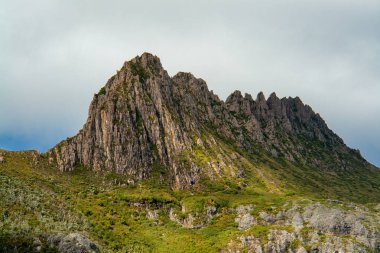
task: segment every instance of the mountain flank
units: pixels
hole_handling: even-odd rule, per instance
[[[134,181],[151,178],[155,169],[159,170],[174,189],[188,189],[198,187],[202,179],[214,181],[227,177],[238,178],[247,174],[247,169],[240,164],[242,159],[248,159],[250,163],[256,164],[260,162],[281,164],[285,167],[294,166],[322,174],[336,174],[339,180],[339,174],[353,174],[373,173],[375,168],[364,159],[357,150],[351,149],[345,145],[342,139],[329,129],[324,120],[298,98],[279,98],[273,92],[267,100],[261,91],[254,100],[250,94],[242,95],[240,91],[236,91],[229,96],[225,102],[209,90],[205,81],[188,73],[180,72],[171,78],[164,69],[158,57],[145,53],[125,63],[122,67],[93,98],[90,106],[88,120],[77,135],[62,142],[47,152],[50,162],[57,165],[60,171],[70,171],[81,165],[88,167],[95,171],[111,171],[128,175]]]
[[[266,99],[261,91],[255,98],[236,90],[224,102],[208,88],[206,82],[184,71],[170,77],[162,66],[159,58],[146,52],[125,63],[94,97],[90,105],[88,119],[78,134],[61,142],[43,154],[36,151],[0,151],[0,252],[119,253],[131,252],[306,253],[380,253],[380,170],[366,161],[359,152],[346,146],[342,139],[329,129],[324,120],[299,98],[278,98],[274,92]]]

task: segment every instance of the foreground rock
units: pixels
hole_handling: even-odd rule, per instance
[[[259,216],[258,224],[267,228],[267,232],[260,235],[253,235],[257,234],[255,225],[244,228],[248,231],[246,236],[241,236],[230,242],[227,248],[223,252],[261,252],[282,253],[286,252],[303,253],[310,252],[327,253],[336,252],[340,253],[347,252],[371,252],[380,253],[380,229],[379,231],[380,217],[379,213],[374,214],[363,208],[352,204],[351,206],[329,206],[325,204],[317,203],[313,203],[305,206],[295,204],[274,214],[265,212],[261,212]],[[240,220],[237,220],[239,227],[241,226]],[[249,234],[251,230],[252,235]]]
[[[52,247],[53,247],[57,248],[60,253],[96,253],[100,252],[98,246],[83,235],[76,233],[72,233],[67,235],[61,234],[49,236],[47,239],[48,244]]]
[[[251,227],[256,224],[257,224],[255,219],[250,213],[252,210],[252,205],[246,205],[248,206],[241,205],[236,208],[237,218],[236,216],[235,221],[238,225],[239,230],[243,230]]]

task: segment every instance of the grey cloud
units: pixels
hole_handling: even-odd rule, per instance
[[[268,96],[273,90],[280,96],[298,96],[323,116],[331,128],[340,135],[350,146],[361,149],[367,159],[380,166],[380,117],[376,116],[380,110],[380,71],[380,2],[373,0],[354,1],[336,0],[232,1],[223,0],[201,1],[164,0],[160,1],[72,1],[45,0],[29,1],[10,0],[1,2],[0,15],[0,45],[2,49],[0,63],[0,136],[17,133],[30,139],[48,132],[48,142],[36,137],[37,147],[46,147],[78,131],[84,122],[91,97],[121,65],[126,60],[147,51],[157,54],[171,75],[179,71],[190,71],[206,80],[211,88],[223,98],[236,89],[253,94],[262,91]]]

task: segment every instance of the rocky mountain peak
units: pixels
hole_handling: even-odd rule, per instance
[[[276,92],[272,92],[269,96],[268,100],[276,101],[281,100],[277,97]]]
[[[235,99],[239,100],[242,100],[243,98],[241,91],[237,90],[236,90],[227,98],[226,102],[229,100],[237,100]]]
[[[163,68],[161,64],[160,58],[150,53],[144,52],[141,56],[137,56],[130,61],[126,62],[127,64],[132,62],[133,63],[139,64],[142,67],[148,69],[154,69],[159,70]]]
[[[188,82],[197,80],[197,79],[192,73],[188,72],[183,72],[182,71],[178,72],[175,76],[174,74],[173,79],[175,81],[180,81],[177,83],[188,83]],[[183,82],[180,82],[181,81]]]
[[[266,101],[265,94],[264,96],[263,92],[259,92],[256,99],[256,102],[260,104],[265,103]]]
[[[227,98],[225,103],[229,111],[236,113],[241,113],[247,116],[251,114],[251,107],[253,100],[248,98],[251,96],[245,93],[245,97],[243,97],[240,91],[236,90]]]
[[[349,168],[353,166],[344,160],[335,158],[353,154],[360,163],[364,160],[345,145],[341,139],[329,129],[323,119],[297,97],[279,99],[273,92],[266,101],[264,94],[260,92],[254,101],[249,93],[242,96],[241,91],[235,91],[224,102],[209,90],[205,81],[189,73],[180,72],[171,78],[164,69],[158,57],[147,52],[127,62],[122,67],[95,96],[91,104],[87,121],[83,128],[77,135],[62,142],[48,151],[50,161],[63,171],[72,170],[80,164],[97,171],[108,170],[126,174],[137,180],[151,177],[154,168],[164,166],[166,178],[174,188],[187,188],[195,186],[203,176],[212,178],[229,175],[238,175],[239,167],[231,164],[230,158],[222,155],[223,150],[210,154],[208,149],[217,150],[217,141],[229,140],[229,144],[239,148],[250,154],[261,152],[277,158],[282,157],[291,162],[306,164],[320,168]],[[202,162],[191,152],[195,147],[209,153],[206,163]],[[331,157],[330,162],[320,158],[322,154]]]
[[[206,83],[203,79],[199,78],[196,78],[192,73],[188,72],[178,72],[174,77],[173,75],[172,79],[175,84],[181,85],[186,88],[190,89],[193,92],[209,92],[208,87]]]
[[[226,104],[237,104],[241,103],[244,98],[239,90],[235,90],[233,93],[228,96],[226,100]]]
[[[253,102],[253,99],[251,95],[247,93],[245,93],[244,98],[249,101],[252,102]]]

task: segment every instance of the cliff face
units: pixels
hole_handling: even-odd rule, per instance
[[[237,90],[227,98],[226,102],[221,101],[207,86],[202,79],[195,78],[192,74],[181,72],[172,77],[164,70],[158,57],[146,53],[127,62],[120,69],[94,97],[89,109],[89,115],[86,123],[77,135],[62,142],[47,152],[50,162],[57,165],[60,171],[71,171],[78,165],[84,165],[96,171],[107,170],[126,174],[137,180],[148,178],[157,167],[164,168],[167,176],[174,188],[188,188],[196,185],[203,176],[212,178],[216,175],[239,176],[241,168],[234,163],[228,154],[224,154],[222,146],[218,144],[223,142],[250,154],[250,159],[254,160],[257,155],[267,155],[276,159],[285,159],[293,163],[299,163],[320,169],[354,169],[358,166],[365,166],[366,162],[357,152],[348,148],[339,137],[329,129],[323,119],[297,97],[279,99],[274,93],[266,100],[261,92],[255,100],[247,93],[244,97]],[[208,162],[200,163],[193,154],[195,150],[203,150],[214,149]]]
[[[158,58],[147,53],[124,64],[120,71],[108,81],[106,85],[94,98],[90,106],[88,119],[83,128],[77,135],[61,143],[48,152],[56,161],[60,170],[64,171],[71,170],[77,165],[82,164],[96,170],[108,170],[128,174],[137,179],[147,178],[155,162],[176,169],[173,158],[177,153],[189,147],[191,141],[187,129],[193,128],[191,121],[186,122],[186,128],[182,128],[178,121],[180,116],[172,106],[177,88],[162,66]]]
[[[344,144],[343,140],[330,130],[322,118],[312,110],[310,106],[304,105],[298,97],[294,98],[285,98],[279,99],[273,92],[266,101],[264,94],[260,92],[254,101],[248,93],[243,97],[239,91],[236,91],[228,97],[225,104],[229,111],[239,119],[239,125],[248,132],[248,137],[244,139],[250,139],[250,143],[257,142],[275,157],[283,156],[288,160],[294,162],[308,163],[314,165],[321,165],[326,168],[333,167],[344,168],[340,161],[336,161],[332,164],[328,164],[319,157],[314,154],[319,153],[324,153],[327,155],[353,155],[356,159],[364,161],[356,151],[350,149]]]

